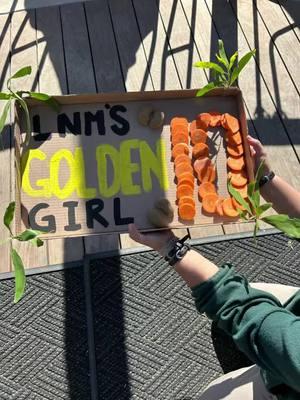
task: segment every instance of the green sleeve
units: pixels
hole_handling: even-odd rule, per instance
[[[230,264],[220,268],[219,272],[209,280],[193,288],[192,293],[199,313],[206,313],[208,317],[216,322],[218,326],[231,336],[237,345],[252,361],[265,370],[270,372],[275,378],[297,391],[300,391],[300,318],[285,309],[274,296],[266,292],[252,288],[244,277],[236,273]]]

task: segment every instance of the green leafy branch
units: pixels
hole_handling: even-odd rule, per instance
[[[16,104],[16,106],[21,108],[25,115],[25,132],[26,134],[24,142],[25,147],[29,145],[32,131],[29,111],[26,99],[30,98],[35,99],[44,103],[55,110],[57,113],[59,110],[59,105],[54,98],[44,93],[28,91],[13,91],[11,84],[13,80],[27,76],[31,74],[32,70],[31,66],[26,66],[17,71],[16,73],[7,80],[7,87],[8,93],[0,92],[0,101],[7,101],[0,117],[0,138],[2,139],[3,130],[8,116],[13,105]],[[14,235],[11,228],[11,224],[14,218],[15,212],[15,202],[13,201],[7,206],[3,221],[9,232],[9,238],[0,244],[10,241],[12,242],[11,257],[15,275],[15,289],[14,302],[17,303],[22,297],[25,290],[26,278],[24,265],[22,259],[13,245],[14,241],[25,242],[29,242],[34,246],[39,247],[43,245],[43,241],[39,236],[42,232],[30,229],[26,229],[20,235]],[[22,172],[19,172],[18,163],[16,163],[17,167],[17,180],[19,187],[21,184]],[[27,159],[25,154],[25,158],[21,158],[22,171],[24,170]],[[28,152],[26,153],[28,158]]]
[[[254,236],[255,242],[260,225],[260,221],[263,221],[273,226],[292,238],[296,239],[300,239],[300,218],[291,218],[285,214],[280,214],[268,216],[264,216],[262,215],[274,205],[271,203],[260,204],[260,196],[259,183],[264,171],[264,163],[262,162],[259,166],[254,181],[250,182],[247,187],[247,191],[248,201],[242,197],[240,193],[234,189],[229,179],[228,184],[228,191],[241,207],[238,211],[241,218],[246,221],[252,221],[255,223],[254,230]]]
[[[14,302],[17,303],[22,297],[24,293],[26,284],[26,278],[24,265],[22,259],[13,245],[14,241],[25,242],[30,242],[33,246],[39,247],[43,245],[43,240],[38,236],[43,233],[36,230],[28,229],[24,230],[21,234],[15,236],[12,231],[11,226],[15,213],[15,202],[11,202],[6,209],[3,220],[4,224],[9,232],[9,237],[7,241],[12,241],[11,255],[11,259],[14,267],[15,279],[15,289]]]
[[[210,69],[212,72],[213,81],[209,83],[198,91],[196,95],[198,97],[202,96],[211,90],[217,87],[223,87],[227,88],[233,85],[237,80],[239,75],[244,68],[255,54],[256,50],[252,50],[246,54],[241,58],[239,62],[237,61],[238,55],[238,50],[228,59],[225,51],[223,41],[218,39],[218,48],[219,52],[216,54],[217,62],[212,62],[200,61],[195,63],[194,67],[205,69]]]

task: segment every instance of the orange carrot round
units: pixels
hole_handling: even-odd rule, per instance
[[[220,126],[221,124],[221,120],[222,114],[221,114],[218,112],[213,111],[209,112],[209,113],[211,117],[210,120],[210,124],[208,124],[212,127]]]
[[[232,198],[232,200],[233,206],[237,209],[241,209],[239,210],[243,211],[245,210],[244,206],[240,205],[235,199],[236,198]]]
[[[229,155],[236,157],[243,155],[244,152],[243,145],[241,144],[236,146],[231,145],[227,145],[227,151]]]
[[[181,198],[183,196],[193,196],[193,192],[194,192],[193,188],[189,185],[183,184],[181,184],[177,186],[177,190],[176,195],[177,195],[177,199]]]
[[[194,189],[194,177],[192,173],[188,172],[185,172],[181,174],[177,177],[177,185],[185,184],[191,186],[192,189]]]
[[[178,143],[173,147],[172,152],[172,156],[174,160],[178,155],[183,154],[189,155],[189,146],[185,143]]]
[[[191,173],[193,172],[193,168],[192,168],[191,164],[190,164],[186,162],[182,162],[176,165],[175,166],[175,174],[177,178],[182,174],[186,172],[190,172]]]
[[[196,121],[197,120],[194,120],[190,123],[189,130],[191,134],[195,129],[198,129],[200,128],[197,128]]]
[[[215,167],[211,162],[211,164],[206,166],[201,170],[197,173],[198,178],[200,182],[214,182],[216,178],[216,172]]]
[[[238,119],[230,114],[226,113],[225,112],[223,119],[222,118],[223,126],[224,128],[231,131],[233,133],[237,132],[239,129],[239,123]]]
[[[223,204],[223,211],[226,216],[231,217],[237,217],[239,214],[234,205],[232,201],[231,197],[224,199]]]
[[[191,132],[191,143],[194,145],[198,143],[205,143],[207,139],[207,134],[204,130],[200,129],[196,129],[192,131]]]
[[[240,193],[243,198],[247,198],[248,196],[247,189],[247,185],[246,185],[242,187],[235,187],[234,189]]]
[[[185,126],[181,124],[179,124],[172,127],[171,131],[171,135],[172,137],[177,134],[180,133],[180,134],[182,133],[188,136],[188,126]]]
[[[184,143],[188,144],[188,136],[182,133],[177,133],[176,135],[172,136],[172,145],[174,146],[179,143]]]
[[[192,154],[195,159],[206,157],[208,157],[209,151],[209,150],[208,146],[204,143],[198,143],[193,147]]]
[[[205,167],[212,164],[211,160],[207,157],[203,157],[205,158],[196,159],[193,164],[194,169],[197,174],[201,170]]]
[[[210,193],[216,194],[216,189],[214,184],[208,181],[200,184],[199,187],[198,191],[200,199],[203,199],[204,196]]]
[[[243,156],[239,157],[228,157],[227,162],[228,167],[236,171],[240,171],[244,168],[245,164]]]
[[[172,119],[170,123],[171,128],[172,127],[178,124],[182,124],[183,125],[188,126],[188,122],[186,118],[184,117],[176,117],[172,118]]]
[[[218,195],[214,193],[210,193],[203,197],[202,202],[202,207],[205,212],[210,213],[215,213],[216,211],[216,203],[218,199]]]
[[[178,206],[179,206],[184,203],[187,204],[191,204],[194,208],[195,206],[195,201],[193,197],[194,196],[183,196],[179,198],[178,202]]]
[[[239,131],[232,135],[233,134],[228,133],[228,130],[225,137],[227,144],[227,145],[232,146],[237,146],[242,144],[242,137]]]
[[[245,171],[238,172],[236,171],[232,171],[228,173],[228,178],[229,178],[232,185],[232,186],[237,187],[241,187],[246,185],[248,181],[246,176]]]
[[[176,156],[174,160],[174,164],[176,165],[180,163],[181,162],[186,162],[191,163],[191,160],[188,155],[184,154],[180,154]]]
[[[196,210],[195,206],[194,206],[189,203],[180,203],[179,207],[178,208],[179,217],[183,220],[189,220],[187,221],[193,220],[196,214]]]
[[[199,113],[196,119],[196,124],[197,128],[207,130],[208,126],[210,125],[211,115],[208,113],[201,113],[200,115]]]
[[[224,198],[220,197],[219,198],[216,203],[216,213],[220,216],[224,216],[223,205]]]

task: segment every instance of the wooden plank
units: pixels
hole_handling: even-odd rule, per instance
[[[2,0],[0,4],[0,14],[3,13],[10,13],[18,11],[33,9],[36,9],[40,7],[48,7],[58,5],[66,4],[71,3],[80,2],[83,0],[42,0],[44,1],[36,0]],[[83,1],[87,1],[89,0],[85,0]]]
[[[257,27],[259,34],[259,41],[263,44],[259,46],[260,56],[264,62],[260,64],[260,68],[277,109],[281,117],[300,160],[300,143],[299,139],[300,123],[299,114],[300,116],[300,75],[298,71],[298,67],[300,60],[299,52],[300,48],[299,42],[291,31],[284,32],[284,29],[289,27],[279,7],[276,3],[271,3],[266,5],[264,1],[257,1],[258,16],[257,21]],[[283,32],[285,33],[276,37],[277,32]],[[272,40],[274,40],[274,46]]]
[[[192,239],[202,238],[212,236],[223,236],[224,234],[223,228],[221,224],[217,225],[209,225],[200,227],[190,228],[189,229],[190,235]]]
[[[11,143],[11,130],[9,126],[7,126],[1,134],[2,135],[3,149],[1,145],[0,156],[0,163],[2,167],[0,170],[0,220],[3,221],[3,217],[5,210],[11,199],[11,149],[10,151]],[[5,90],[7,78],[10,76],[10,16],[0,16],[0,90]],[[10,242],[1,244],[0,249],[1,253],[0,272],[10,272]],[[1,242],[6,240],[9,236],[7,229],[1,221],[0,228],[0,234]],[[2,114],[5,103],[1,101],[0,104],[0,116]],[[8,118],[8,124],[10,123],[10,118]]]
[[[86,22],[83,4],[74,4],[70,5],[61,6],[61,15],[63,31],[63,36],[67,75],[69,93],[91,93],[96,92],[96,86],[93,65]]]
[[[120,248],[120,242],[119,235],[117,234],[104,234],[102,235],[96,235],[92,237],[85,237],[85,250],[87,254],[92,254],[96,253],[109,251],[114,250],[116,250]]]
[[[92,1],[85,5],[88,27],[95,70],[95,74],[97,83],[98,91],[111,92],[115,91],[120,92],[124,91],[124,85],[122,73],[113,31],[110,16],[109,9],[106,1],[96,2],[98,1]],[[102,46],[98,46],[100,42]]]
[[[295,35],[299,41],[300,43],[300,37],[299,16],[299,6],[298,2],[294,1],[278,0],[277,1],[281,8],[286,18],[290,24],[292,29]]]
[[[175,65],[173,57],[168,55],[172,53],[171,51],[161,18],[160,17],[156,1],[152,0],[144,2],[137,0],[133,2],[141,35],[143,40],[143,45],[148,63],[149,68],[150,74],[145,77],[142,86],[146,86],[145,80],[150,80],[150,75],[151,75],[154,90],[177,89],[181,88],[179,77]]]
[[[207,84],[207,79],[204,70],[192,67],[193,63],[200,60],[200,55],[194,42],[190,27],[194,28],[195,24],[196,13],[194,7],[189,8],[187,14],[184,13],[181,2],[175,1],[171,3],[167,0],[161,0],[159,3],[159,9],[163,22],[170,45],[172,54],[174,58],[176,66],[180,79],[182,88],[197,88]],[[201,22],[206,26],[206,21]]]
[[[131,0],[125,0],[121,1],[117,0],[109,0],[107,2],[112,18],[113,29],[115,33],[118,50],[120,55],[120,59],[126,88],[128,91],[153,90],[152,80],[146,79],[146,84],[143,86],[144,78],[149,74],[147,62],[144,50],[133,10]]]
[[[255,11],[246,0],[242,0],[238,2],[237,15],[240,24],[238,28],[239,36],[239,47],[242,54],[252,48],[257,48],[258,53],[255,65],[253,61],[247,68],[247,73],[241,74],[239,81],[239,85],[243,91],[245,100],[250,111],[256,129],[264,145],[265,145],[274,170],[286,180],[298,189],[300,188],[299,163],[296,155],[291,145],[284,126],[277,112],[274,102],[275,96],[269,60],[269,55],[265,45],[269,40],[269,36],[260,19],[253,23],[249,23],[249,14],[256,16]],[[297,118],[289,123],[285,118],[284,123],[288,128],[289,134],[296,132],[295,128],[299,123],[299,102],[289,96],[284,86],[280,85],[279,98],[284,99],[285,103],[284,109],[290,108],[293,111],[288,111],[292,117]],[[285,80],[285,76],[282,63],[278,65],[279,79]],[[299,141],[296,138],[295,148],[300,155]],[[287,79],[286,84],[289,89],[292,90],[289,79]],[[239,29],[241,24],[243,30]],[[257,25],[258,30],[254,31]],[[256,81],[256,85],[252,84]]]
[[[246,232],[253,232],[254,228],[254,223],[250,222],[249,223],[247,222],[248,223],[230,224],[224,224],[223,226],[225,234],[230,234]]]
[[[38,55],[39,83],[40,91],[50,94],[67,94],[67,80],[64,59],[62,33],[60,19],[60,14],[59,7],[49,7],[36,10],[37,41],[38,45],[37,51]]]
[[[275,2],[266,2],[261,0],[257,0],[255,4],[261,19],[270,36],[269,47],[269,54],[274,56],[274,60],[270,59],[270,66],[277,70],[277,66],[278,62],[285,65],[285,67],[290,75],[299,93],[300,88],[299,59],[300,44],[297,38],[294,34],[289,23],[285,17],[279,4]],[[282,75],[280,77],[278,84],[280,84],[283,79],[284,85],[286,84],[286,78],[281,79]],[[271,45],[274,44],[275,48]]]
[[[35,14],[32,10],[28,12],[22,11],[21,12],[17,12],[12,15],[11,32],[11,49],[12,53],[11,66],[12,74],[16,72],[19,69],[28,65],[32,66],[32,73],[27,77],[15,80],[13,86],[15,90],[38,90],[38,78],[37,57],[36,34],[35,26],[36,22],[35,18]],[[33,247],[30,243],[24,243],[16,242],[15,246],[22,258],[26,268],[31,268],[48,265],[48,261],[47,242],[40,248]],[[12,182],[14,187],[14,167],[13,169]],[[14,188],[12,192],[14,196]]]
[[[56,239],[48,240],[48,250],[49,252],[48,257],[49,261],[49,265],[61,264],[69,262],[76,261],[83,259],[84,255],[83,238],[79,237],[77,238]]]

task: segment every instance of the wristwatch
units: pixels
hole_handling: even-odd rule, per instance
[[[172,247],[165,257],[164,258],[169,264],[170,266],[174,266],[178,261],[182,259],[185,255],[191,248],[191,246],[187,243],[184,242],[191,237],[190,236],[189,234],[180,239],[177,240],[172,243]]]
[[[260,180],[259,181],[259,187],[261,187],[270,181],[275,177],[275,173],[272,171],[267,175],[262,176]]]

